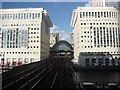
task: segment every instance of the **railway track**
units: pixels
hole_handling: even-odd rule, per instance
[[[80,86],[79,82],[75,83],[77,82],[73,80],[73,76],[75,77],[73,72],[74,72],[70,63],[66,59],[62,58],[63,59],[50,60],[49,62],[45,63],[41,66],[39,65],[30,69],[26,70],[25,70],[14,75],[10,77],[6,78],[4,78],[2,82],[3,86],[2,90],[16,89],[17,90],[35,90],[47,88],[50,90],[57,88],[74,88],[76,90],[80,90],[78,89],[82,90],[82,88],[79,88]]]
[[[19,89],[23,84],[27,83],[30,78],[31,80],[31,78],[36,76],[38,73],[43,72],[43,70],[47,69],[47,66],[49,69],[49,65],[50,66],[56,62],[58,61],[56,60],[51,60],[46,64],[41,65],[43,66],[39,66],[39,65],[30,69],[26,70],[25,70],[14,75],[7,78],[4,78],[2,81],[2,89],[5,90],[14,88],[15,89]]]

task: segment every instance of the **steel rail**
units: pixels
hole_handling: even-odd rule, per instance
[[[51,64],[47,67],[42,70],[41,72],[36,75],[26,83],[22,86],[21,85],[20,89],[24,89],[27,85],[37,78],[47,70],[52,67],[53,63]]]
[[[2,88],[4,89],[10,86],[11,85],[12,85],[26,77],[30,76],[31,74],[36,72],[36,71],[41,69],[47,66],[50,66],[48,65],[54,62],[52,60],[50,63],[43,66],[39,68],[38,68],[35,70],[29,73],[28,73],[25,75],[21,77],[18,77],[18,79],[13,82],[12,82]],[[18,74],[15,75],[16,78],[16,75],[20,75]],[[33,69],[32,67],[31,71]],[[26,71],[27,71],[27,70],[26,69]],[[24,74],[24,73],[23,72],[23,74]],[[6,80],[7,80],[7,79],[6,78]]]
[[[58,74],[60,71],[60,69],[62,65],[62,62],[58,69],[56,73],[52,83],[50,89],[51,90],[53,87],[57,78]]]
[[[80,89],[84,90],[84,88],[78,77],[75,72],[73,68],[70,64],[70,63],[67,64],[70,66],[71,70],[71,74],[73,74],[74,75],[76,80],[75,81],[76,87],[77,85],[78,90]]]

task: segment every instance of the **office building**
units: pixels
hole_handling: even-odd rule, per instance
[[[74,39],[74,56],[75,60],[74,61],[79,65],[83,66],[98,65],[118,65],[118,60],[120,57],[120,50],[119,52],[120,44],[120,15],[118,10],[113,7],[77,7],[77,9],[74,9],[73,12],[71,22],[71,27],[73,27]]]
[[[50,36],[50,47],[53,47],[59,40],[59,33],[51,33]]]
[[[47,12],[47,11],[42,8],[24,8],[22,9],[1,9],[0,12],[0,50],[1,58],[5,58],[0,61],[0,62],[5,64],[14,65],[26,64],[43,60],[49,57],[49,53],[50,47],[49,48],[50,32],[50,27],[52,27],[52,23]]]
[[[118,0],[113,0],[115,1],[111,0],[92,0],[91,2],[91,6],[94,7],[106,7],[104,6],[109,7],[113,7],[119,10],[120,10],[120,1]]]

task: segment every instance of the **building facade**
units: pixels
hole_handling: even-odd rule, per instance
[[[33,62],[35,62],[48,58],[49,54],[50,46],[49,48],[50,27],[52,27],[52,24],[47,12],[47,11],[42,8],[25,8],[23,9],[1,9],[0,12],[0,52],[1,58],[5,58],[0,60],[0,62],[5,64],[14,65],[27,64]]]
[[[94,7],[105,7],[103,6],[109,7],[113,7],[117,9],[118,10],[120,10],[120,1],[118,0],[113,0],[115,1],[111,0],[92,0],[91,2],[91,6]]]
[[[118,60],[120,57],[120,49],[119,51],[120,45],[120,12],[116,9],[112,7],[76,7],[78,8],[73,11],[71,22],[71,27],[73,27],[74,39],[74,56],[75,60],[74,61],[78,64],[82,66],[95,65],[118,65]]]
[[[50,36],[50,47],[53,47],[59,40],[59,33],[51,33]]]

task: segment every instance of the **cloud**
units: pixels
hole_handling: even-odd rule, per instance
[[[51,30],[55,30],[59,28],[58,26],[54,25],[53,26],[51,29]]]
[[[60,30],[59,26],[53,25],[54,26],[50,29],[50,33],[59,33],[59,40],[65,40],[69,42],[70,42],[70,33],[69,33],[64,30]]]

